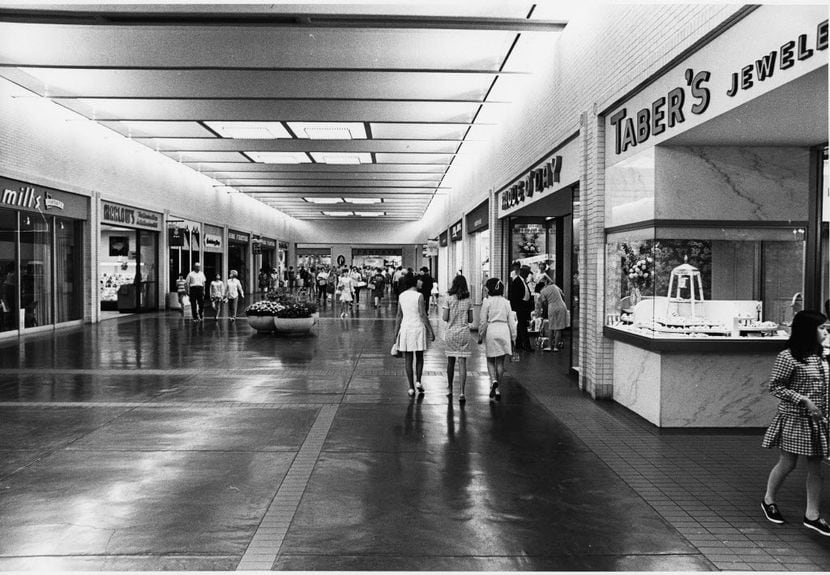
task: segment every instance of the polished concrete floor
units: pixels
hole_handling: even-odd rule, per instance
[[[785,486],[780,503],[791,523],[777,527],[760,516],[759,500],[775,454],[760,448],[760,431],[661,432],[621,407],[584,396],[567,373],[568,353],[525,353],[520,362],[509,364],[501,402],[490,404],[484,357],[471,359],[466,406],[446,397],[445,362],[440,337],[426,354],[423,398],[408,398],[401,360],[389,356],[395,309],[388,305],[379,310],[361,308],[353,318],[340,319],[329,306],[311,337],[257,335],[244,320],[195,323],[175,313],[137,315],[0,345],[0,570],[609,570],[830,570],[830,542],[800,526],[804,476],[798,469]]]

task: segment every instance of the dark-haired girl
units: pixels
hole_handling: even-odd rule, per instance
[[[453,383],[456,360],[459,366],[459,378],[461,389],[459,403],[465,403],[466,371],[467,358],[471,356],[471,339],[469,325],[472,321],[472,306],[467,281],[463,275],[456,275],[453,280],[446,299],[442,307],[442,318],[447,324],[445,334],[447,365],[448,391],[447,396],[451,398],[453,393]]]
[[[790,472],[795,468],[800,455],[806,457],[807,465],[806,491],[807,499],[803,525],[825,536],[830,536],[830,526],[820,516],[820,505],[822,481],[822,459],[830,453],[830,433],[828,429],[830,370],[822,343],[828,337],[824,324],[827,318],[818,312],[800,311],[794,317],[787,349],[779,353],[773,367],[770,383],[770,392],[780,400],[777,412],[764,436],[762,444],[766,448],[776,447],[780,449],[779,460],[770,473],[762,506],[765,515],[769,521],[780,524],[785,522],[776,504],[776,494]]]
[[[499,278],[489,278],[485,285],[488,295],[484,300],[480,311],[479,344],[484,341],[488,372],[491,382],[489,397],[491,401],[500,399],[499,382],[503,379],[505,357],[512,354],[513,341],[516,337],[516,327],[512,321],[510,316],[512,309],[510,303],[504,296],[504,285]]]

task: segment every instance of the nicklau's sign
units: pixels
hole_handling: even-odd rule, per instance
[[[734,98],[738,95],[753,90],[757,92],[764,83],[769,84],[778,71],[779,75],[803,62],[815,58],[818,53],[828,48],[828,19],[819,22],[812,33],[802,33],[785,41],[770,51],[756,56],[743,65],[721,78],[714,78],[711,71],[704,69],[696,71],[690,66],[684,72],[684,83],[665,92],[632,115],[625,106],[610,116],[609,122],[614,134],[614,153],[618,155],[684,123],[690,115],[699,116],[709,110],[714,98]],[[714,81],[717,80],[718,88],[713,90]],[[762,32],[758,30],[757,35],[763,36]]]
[[[522,203],[536,193],[540,193],[554,184],[559,183],[563,160],[559,154],[551,158],[540,167],[530,171],[520,180],[501,193],[501,209],[506,210]]]
[[[155,230],[161,229],[161,215],[157,213],[107,202],[102,202],[102,223],[112,223],[134,227]]]

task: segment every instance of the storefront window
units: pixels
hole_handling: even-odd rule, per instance
[[[82,265],[82,227],[81,222],[65,219],[56,219],[55,258],[56,298],[56,323],[80,319],[82,315],[83,280],[81,275]]]
[[[830,318],[830,161],[828,161],[828,150],[825,146],[823,154],[823,166],[820,187],[822,195],[821,251],[821,300],[823,303],[823,312]]]
[[[784,337],[794,314],[803,308],[805,242],[803,229],[778,228],[746,230],[677,228],[670,230],[631,232],[626,236],[614,235],[607,244],[606,324],[611,327],[649,337],[731,337]]]
[[[16,253],[17,235],[17,213],[7,210],[0,210],[0,286],[2,290],[0,294],[0,332],[18,329],[18,282]]]
[[[580,303],[580,275],[579,260],[582,249],[582,242],[580,210],[580,196],[579,187],[574,188],[572,200],[572,210],[573,208],[571,247],[571,300],[569,308],[571,313],[571,364],[573,369],[579,369],[580,321],[579,307]]]
[[[139,237],[140,295],[139,307],[143,310],[156,308],[157,280],[157,270],[158,236],[157,232],[143,231],[138,231]]]
[[[21,306],[24,311],[24,327],[35,327],[52,323],[51,288],[52,284],[51,263],[50,221],[40,215],[27,215],[21,215],[20,237],[21,271]]]
[[[120,286],[127,284],[135,284],[136,277],[137,231],[132,229],[101,225],[101,242],[99,265],[99,282],[101,309],[114,311],[118,309],[118,293]]]

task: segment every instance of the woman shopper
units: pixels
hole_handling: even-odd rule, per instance
[[[539,294],[536,304],[537,317],[548,319],[548,343],[542,350],[557,352],[564,348],[563,331],[568,325],[568,312],[565,304],[562,290],[544,275],[539,282],[545,284]]]
[[[505,357],[512,354],[513,342],[517,335],[516,327],[510,316],[512,311],[510,302],[504,297],[504,285],[499,278],[489,278],[485,285],[488,295],[483,301],[480,312],[479,331],[479,345],[484,341],[488,373],[490,377],[491,383],[489,396],[491,401],[500,399],[499,382],[503,379]]]
[[[421,381],[423,369],[423,354],[427,346],[427,336],[434,342],[434,334],[425,311],[423,297],[417,290],[416,279],[408,273],[400,278],[398,286],[400,290],[398,310],[395,322],[396,343],[399,352],[404,353],[405,369],[409,387],[408,393],[410,397],[414,396],[416,391],[421,395],[425,391]],[[415,363],[415,372],[413,378],[413,358]]]
[[[778,461],[769,474],[766,491],[762,503],[763,512],[769,521],[780,524],[785,522],[776,504],[776,494],[788,475],[796,466],[799,456],[806,457],[807,472],[806,487],[807,499],[803,525],[825,536],[830,536],[830,526],[820,517],[820,508],[822,481],[822,459],[830,454],[830,434],[828,430],[828,389],[830,378],[826,348],[827,330],[823,325],[828,318],[818,312],[800,311],[794,316],[787,348],[778,354],[773,367],[769,385],[771,393],[780,400],[777,412],[763,438],[762,446],[767,448],[776,447],[780,450]]]
[[[229,305],[229,311],[230,321],[235,321],[238,310],[238,303],[241,298],[244,298],[244,294],[241,282],[238,278],[238,272],[235,270],[231,270],[227,282],[225,296]]]
[[[447,397],[453,397],[453,381],[456,361],[458,362],[461,393],[459,397],[459,403],[465,403],[466,371],[467,358],[471,356],[471,339],[469,325],[472,321],[472,305],[466,278],[462,275],[456,275],[453,280],[442,308],[442,319],[447,323],[445,336],[447,363],[448,392]]]

